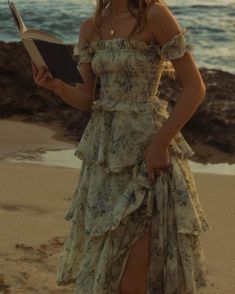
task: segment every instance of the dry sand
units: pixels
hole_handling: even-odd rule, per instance
[[[64,238],[69,229],[70,223],[64,220],[64,216],[69,206],[70,198],[79,180],[79,169],[45,166],[35,164],[15,163],[0,161],[0,231],[1,235],[0,248],[0,293],[50,294],[63,293],[73,293],[73,286],[60,287],[56,286],[55,281],[56,267],[59,254],[62,248]],[[212,231],[202,234],[202,240],[208,271],[208,279],[209,285],[208,294],[233,294],[235,290],[234,260],[235,256],[234,230],[235,220],[234,216],[235,200],[234,194],[235,186],[235,176],[225,176],[195,173],[195,177],[201,202],[211,226]],[[5,137],[0,131],[0,146],[4,146],[0,152],[7,151],[11,145],[11,152],[15,152],[21,146],[22,150],[33,150],[46,141],[48,146],[42,148],[51,148],[54,143],[57,150],[55,139],[51,138],[50,129],[42,131],[40,127],[23,125],[18,121],[18,128],[14,128],[12,121],[8,122],[1,120],[0,125],[0,130],[3,122],[5,127]],[[63,142],[61,137],[60,147],[65,149],[74,146],[73,142]],[[31,137],[23,131],[29,127],[33,128]],[[9,139],[10,132],[13,137]],[[19,134],[20,124],[22,128]],[[13,138],[18,138],[17,142]]]
[[[78,142],[70,140],[65,142],[62,129],[56,124],[41,123],[30,123],[22,121],[22,117],[15,116],[10,119],[0,119],[0,160],[2,156],[9,157],[14,157],[15,153],[26,153],[28,157],[30,153],[36,153],[40,151],[49,150],[72,149]]]

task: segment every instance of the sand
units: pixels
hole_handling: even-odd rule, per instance
[[[15,116],[10,119],[0,119],[0,160],[3,156],[6,157],[14,157],[16,153],[26,153],[28,157],[30,153],[35,153],[46,150],[73,149],[77,142],[72,140],[65,141],[63,134],[63,130],[56,124],[50,123],[50,124],[41,122],[39,123],[30,123],[22,121],[22,118],[18,116]]]
[[[57,260],[63,245],[64,238],[71,224],[63,218],[68,208],[72,194],[79,180],[79,170],[72,168],[45,166],[35,164],[6,162],[2,160],[0,164],[0,231],[1,235],[0,248],[0,293],[37,293],[42,294],[73,293],[73,285],[62,287],[55,286]],[[234,240],[235,242],[234,230],[235,220],[234,216],[235,200],[234,194],[235,186],[235,176],[194,173],[201,202],[211,226],[212,230],[202,235],[202,244],[204,248],[205,258],[208,270],[208,281],[209,285],[208,294],[233,294],[235,290],[234,263],[235,259]],[[1,144],[0,153],[7,152],[11,146],[11,154],[20,149],[25,151],[37,149],[40,144],[47,142],[43,148],[57,148],[59,143],[60,148],[74,147],[74,142],[63,142],[62,136],[57,136],[57,145],[55,141],[56,130],[49,129],[44,126],[26,125],[19,122],[17,126],[21,125],[21,135],[18,128],[14,128],[12,121],[1,120],[0,125],[0,143],[5,142]],[[31,127],[33,135],[29,136],[23,131]],[[5,130],[5,137],[3,136],[2,123],[9,131]],[[12,138],[8,136],[10,129]]]

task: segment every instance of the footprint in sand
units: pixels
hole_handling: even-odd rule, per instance
[[[14,293],[23,294],[25,293],[30,294],[37,293],[60,294],[73,293],[73,289],[74,285],[68,285],[65,287],[57,287],[55,279],[58,259],[59,254],[64,244],[65,236],[56,236],[45,242],[42,243],[37,246],[31,246],[30,244],[20,243],[15,244],[15,254],[10,256],[5,256],[2,266],[2,270],[4,271],[4,276],[0,274],[0,293],[9,294]]]
[[[35,213],[39,214],[43,214],[50,213],[50,211],[48,210],[38,208],[33,206],[27,205],[14,205],[0,202],[0,210],[10,212],[16,212],[26,210],[28,214],[29,211],[35,215]]]
[[[42,270],[45,271],[49,272],[53,270],[52,262],[50,262],[50,258],[57,255],[61,250],[62,247],[64,243],[64,236],[60,237],[56,236],[47,242],[49,243],[43,243],[39,245],[39,246],[35,248],[31,246],[29,246],[23,243],[16,243],[15,248],[22,251],[23,252],[23,256],[19,257],[21,261],[24,261],[29,263],[36,262],[38,267]]]

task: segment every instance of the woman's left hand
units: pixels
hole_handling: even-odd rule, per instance
[[[162,144],[157,140],[153,140],[149,145],[145,151],[144,154],[144,158],[147,164],[148,177],[151,183],[154,179],[155,175],[164,170],[168,169],[168,168],[170,164],[170,158],[168,148],[169,147]]]

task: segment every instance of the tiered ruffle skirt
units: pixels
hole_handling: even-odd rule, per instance
[[[119,294],[118,287],[131,249],[135,242],[146,232],[150,229],[150,265],[148,275],[148,294],[204,294],[207,286],[207,272],[200,240],[200,233],[210,229],[209,225],[201,207],[194,178],[188,160],[194,153],[180,132],[175,136],[169,147],[170,161],[171,165],[169,170],[161,172],[152,184],[148,180],[146,163],[143,157],[143,153],[151,139],[164,122],[168,116],[166,100],[154,99],[133,104],[108,100],[97,100],[93,107],[94,112],[76,149],[75,155],[83,160],[81,169],[79,182],[74,192],[70,206],[64,218],[71,221],[71,228],[65,239],[64,248],[60,255],[57,276],[57,284],[62,285],[75,282],[75,294]]]

